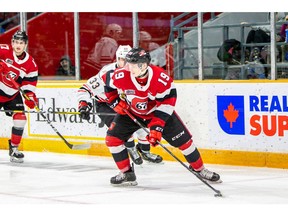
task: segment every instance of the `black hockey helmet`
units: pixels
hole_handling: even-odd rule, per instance
[[[26,44],[28,41],[28,36],[25,31],[21,31],[20,30],[16,31],[12,37],[12,40],[23,40]]]
[[[139,47],[137,48],[132,48],[127,54],[125,58],[126,62],[131,63],[137,64],[140,63],[147,63],[149,66],[150,60],[151,62],[151,57],[149,53],[150,52],[145,51],[143,48]]]

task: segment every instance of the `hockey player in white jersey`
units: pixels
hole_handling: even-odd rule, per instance
[[[99,73],[92,77],[84,84],[79,88],[78,93],[78,103],[79,101],[78,109],[81,114],[80,115],[82,119],[89,120],[90,116],[89,112],[91,111],[92,107],[92,99],[94,98],[96,101],[96,111],[100,113],[115,113],[115,111],[107,105],[106,100],[107,98],[105,94],[104,89],[105,83],[107,79],[110,79],[115,69],[118,68],[123,67],[125,63],[125,56],[132,48],[128,45],[120,45],[116,52],[116,57],[117,61],[113,63],[107,65],[102,68]],[[142,129],[140,129],[136,132],[139,145],[135,146],[134,137],[131,137],[125,144],[131,159],[135,164],[139,165],[143,163],[143,159],[150,162],[155,163],[160,163],[164,159],[159,155],[150,153],[150,145],[146,138],[146,132]],[[104,122],[107,127],[109,127],[115,116],[107,115],[100,115],[101,120]],[[141,156],[139,155],[138,151],[140,152]]]

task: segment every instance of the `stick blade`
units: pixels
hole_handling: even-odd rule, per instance
[[[72,148],[70,149],[77,150],[87,149],[91,148],[91,144],[90,143],[86,143],[86,144],[72,145]]]

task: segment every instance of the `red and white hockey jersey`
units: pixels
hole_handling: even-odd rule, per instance
[[[164,126],[166,121],[172,114],[174,110],[176,102],[177,94],[174,82],[173,81],[162,68],[156,66],[150,65],[148,68],[148,79],[147,83],[143,86],[139,84],[134,76],[128,71],[123,68],[117,69],[114,72],[111,79],[106,82],[107,87],[105,87],[106,95],[110,103],[117,98],[119,94],[124,94],[127,102],[130,106],[131,113],[144,119],[152,119],[151,125],[153,122],[157,122],[157,125]]]
[[[5,62],[9,70],[5,74],[1,74],[0,79],[0,102],[4,102],[8,101],[13,100],[16,95],[17,95],[18,91],[17,87],[14,86],[10,79],[12,77],[19,85],[24,92],[28,92],[30,91],[35,93],[37,83],[38,79],[38,67],[33,58],[26,52],[25,56],[23,60],[18,59],[11,46],[7,44],[0,44],[0,61]]]

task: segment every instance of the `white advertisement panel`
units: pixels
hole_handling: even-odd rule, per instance
[[[181,116],[184,116],[184,120],[190,128],[197,146],[204,148],[215,149],[239,150],[269,152],[280,152],[284,153],[288,152],[288,145],[287,141],[288,131],[288,104],[287,99],[288,91],[286,83],[208,83],[200,84],[178,84],[178,99],[177,108]]]
[[[90,121],[81,120],[78,114],[68,114],[56,113],[59,112],[78,112],[77,88],[37,88],[37,95],[39,95],[39,108],[44,111],[47,118],[60,133],[65,136],[73,137],[77,138],[84,137],[104,137],[106,133],[107,128],[100,119],[98,115],[91,115]],[[39,114],[30,114],[30,129],[29,133],[32,135],[55,135],[55,133],[51,127],[47,123],[43,117]],[[97,112],[93,110],[90,112]],[[57,112],[55,113],[48,113],[50,112]]]

